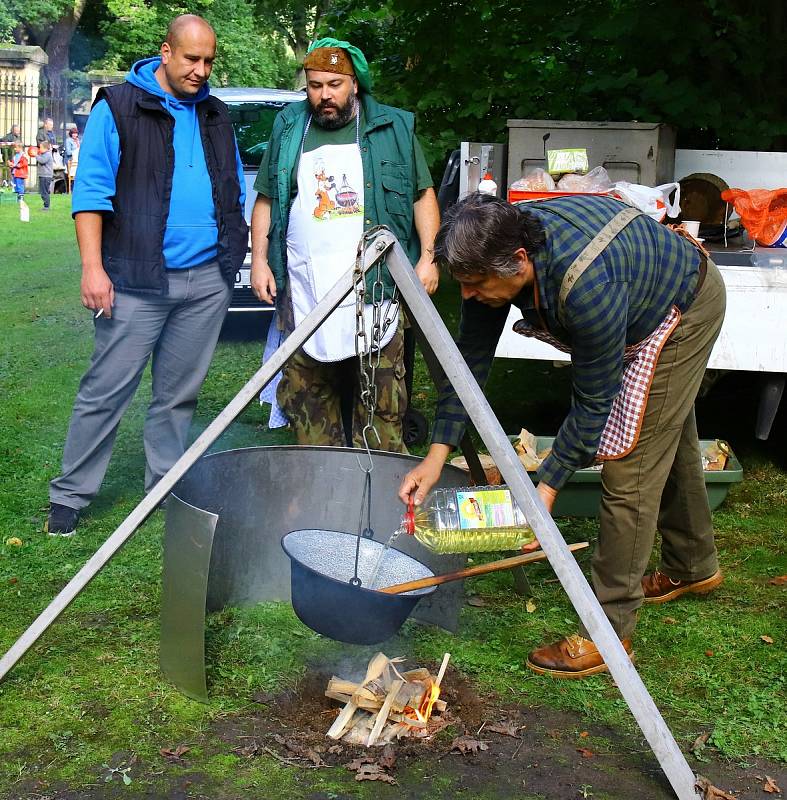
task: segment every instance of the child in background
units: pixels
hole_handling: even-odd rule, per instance
[[[23,200],[25,192],[25,185],[29,172],[28,160],[24,152],[24,148],[20,141],[14,144],[14,155],[12,160],[8,162],[8,166],[11,168],[14,190],[17,194],[17,198],[20,203]]]
[[[53,178],[53,157],[49,141],[45,140],[39,144],[39,153],[35,156],[38,167],[38,176],[39,190],[43,204],[43,211],[48,211],[50,206],[50,188]]]

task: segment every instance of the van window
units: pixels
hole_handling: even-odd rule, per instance
[[[236,137],[242,164],[247,167],[258,167],[261,161],[270,136],[274,120],[277,114],[288,103],[266,102],[233,103],[228,104],[229,113]]]

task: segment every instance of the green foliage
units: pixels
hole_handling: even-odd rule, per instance
[[[210,82],[218,87],[229,85],[287,87],[291,79],[294,63],[281,38],[259,24],[252,0],[199,0],[187,7],[176,2],[124,0],[110,0],[107,5],[108,18],[100,25],[107,47],[106,53],[94,66],[113,69],[128,69],[136,60],[157,54],[170,20],[180,13],[194,13],[205,17],[217,31],[218,55]]]
[[[363,48],[376,74],[376,94],[382,100],[417,111],[421,135],[432,164],[438,161],[461,140],[504,141],[508,118],[662,121],[679,128],[679,146],[743,149],[776,149],[787,146],[787,91],[781,78],[787,68],[784,40],[787,35],[787,15],[782,0],[749,4],[744,13],[736,0],[625,0],[564,0],[525,4],[518,0],[430,3],[413,0],[391,0],[371,12],[367,3],[348,0],[335,4],[326,26]]]

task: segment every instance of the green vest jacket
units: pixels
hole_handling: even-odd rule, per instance
[[[364,231],[381,224],[387,226],[395,235],[413,264],[420,258],[420,244],[414,224],[413,201],[416,184],[416,171],[414,153],[414,117],[412,113],[378,103],[371,95],[362,92],[358,97],[363,107],[365,122],[359,131],[364,180]],[[287,282],[287,231],[291,201],[291,173],[299,156],[306,122],[310,113],[307,100],[287,106],[277,116],[271,133],[268,182],[271,194],[271,222],[269,232],[268,262],[275,278],[278,292],[282,292]],[[384,269],[385,296],[390,298],[394,281]],[[367,291],[371,290],[374,269],[367,276]]]

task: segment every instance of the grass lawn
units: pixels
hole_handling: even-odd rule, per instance
[[[277,692],[303,673],[306,663],[340,658],[347,649],[308,631],[287,607],[272,604],[214,615],[208,626],[211,702],[205,705],[186,699],[160,677],[157,666],[162,514],[157,512],[0,685],[0,797],[83,797],[56,792],[108,785],[124,797],[157,797],[161,782],[181,773],[188,784],[198,774],[210,797],[377,797],[389,787],[356,783],[341,770],[294,771],[268,755],[250,760],[208,742],[216,724],[245,714],[259,692]],[[51,538],[42,533],[48,503],[46,482],[57,473],[72,403],[92,348],[91,316],[79,303],[79,263],[67,197],[57,195],[49,215],[41,214],[37,197],[30,198],[31,224],[20,224],[12,198],[0,201],[0,331],[3,337],[0,382],[0,655],[7,649],[141,499],[143,484],[142,422],[149,394],[148,376],[122,423],[104,488],[72,539]],[[745,480],[713,516],[726,583],[709,600],[689,599],[643,610],[635,639],[641,675],[685,751],[700,734],[709,733],[706,754],[741,765],[758,758],[787,762],[787,727],[784,587],[771,581],[787,573],[787,415],[783,408],[768,444],[753,439],[756,387],[746,376],[728,376],[697,406],[701,436],[728,438],[745,468]],[[385,652],[433,662],[449,649],[456,668],[483,693],[493,690],[507,702],[574,714],[578,724],[603,723],[630,737],[632,749],[647,750],[622,699],[608,676],[566,683],[537,677],[522,666],[529,649],[576,628],[575,614],[548,566],[531,567],[535,611],[510,592],[510,576],[496,574],[468,584],[484,603],[464,609],[459,636],[409,624]],[[487,391],[505,429],[554,434],[567,407],[569,373],[540,363],[501,361],[496,366]],[[222,337],[200,400],[194,433],[207,425],[257,368],[262,347],[253,335]],[[270,434],[262,410],[253,403],[214,448],[286,442],[288,433]],[[598,526],[594,520],[564,519],[558,522],[567,540],[595,539]],[[429,413],[435,398],[420,364],[414,383],[414,404]],[[158,750],[189,742],[188,767],[163,760]],[[446,319],[456,319],[456,289],[447,284],[438,300]],[[413,796],[448,796],[456,790],[447,778]],[[583,552],[579,560],[587,570],[590,555]]]

